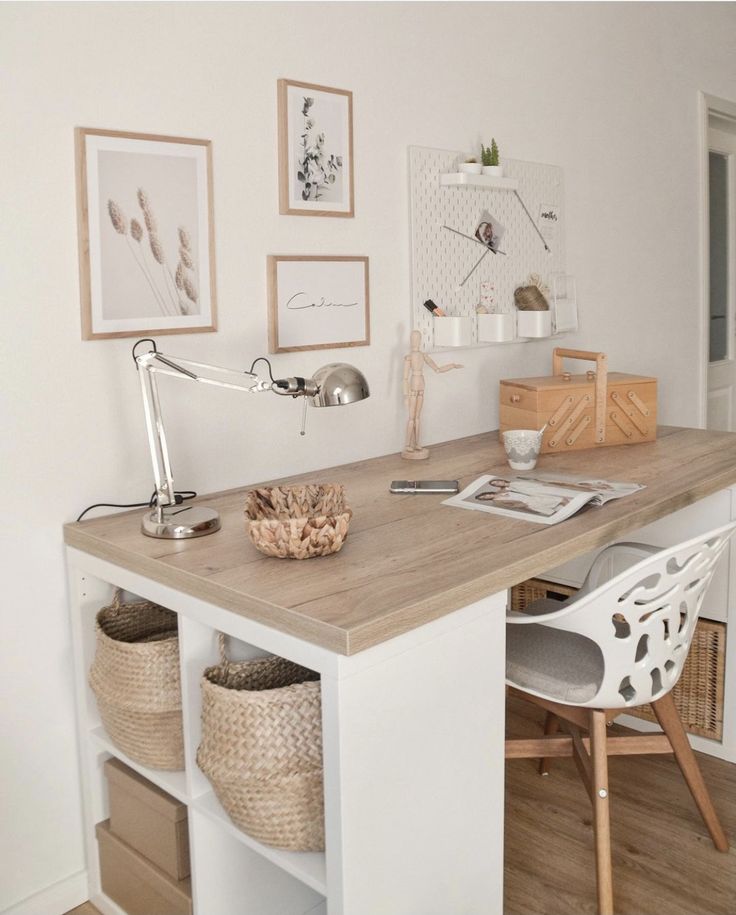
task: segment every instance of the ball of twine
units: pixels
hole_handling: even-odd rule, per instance
[[[514,298],[517,309],[521,311],[544,311],[549,310],[549,305],[545,296],[536,285],[520,286],[514,292]]]

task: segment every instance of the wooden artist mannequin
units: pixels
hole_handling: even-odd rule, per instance
[[[423,372],[425,364],[438,374],[464,367],[455,363],[439,366],[425,353],[420,350],[421,340],[421,332],[415,329],[411,334],[411,352],[404,357],[403,392],[409,415],[406,434],[406,443],[402,453],[403,459],[416,460],[426,459],[429,455],[428,449],[421,447],[419,442],[420,434],[420,420],[424,397],[425,382]]]

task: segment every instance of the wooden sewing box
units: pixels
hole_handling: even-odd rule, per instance
[[[552,376],[500,380],[500,432],[515,429],[540,429],[545,426],[541,453],[552,453],[606,446],[646,442],[656,440],[657,414],[657,381],[654,377],[612,372],[608,372],[606,354],[557,348],[553,352]],[[597,368],[578,375],[564,370],[563,358],[593,361]]]

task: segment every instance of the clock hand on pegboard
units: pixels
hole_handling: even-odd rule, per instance
[[[515,195],[536,232],[539,236],[544,246],[545,250],[551,253],[551,250],[548,245],[541,232],[519,194],[517,190],[513,190]]]
[[[507,252],[495,250],[474,237],[446,225],[441,227],[452,232],[474,243],[482,246],[495,254],[501,254],[505,256]]]
[[[496,254],[506,255],[506,252],[498,251],[474,237],[466,234],[444,224],[443,228],[456,234],[474,243],[482,246],[485,250],[483,254],[470,271],[460,283],[460,287],[464,286],[467,281],[472,275],[489,252]]]

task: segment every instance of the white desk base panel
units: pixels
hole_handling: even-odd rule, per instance
[[[503,915],[503,875],[505,591],[353,656],[338,655],[68,547],[69,592],[75,650],[76,688],[90,900],[106,915],[123,914],[101,891],[95,825],[109,815],[102,764],[109,755],[117,756],[189,806],[194,915],[472,915]],[[217,631],[236,639],[235,658],[274,652],[320,672],[322,680],[326,849],[324,854],[285,852],[265,846],[241,832],[228,819],[194,760],[200,736],[200,677],[204,668],[217,662]],[[86,678],[95,651],[95,613],[111,599],[116,586],[165,606],[178,613],[186,764],[184,772],[161,772],[134,764],[112,745],[104,731]]]

